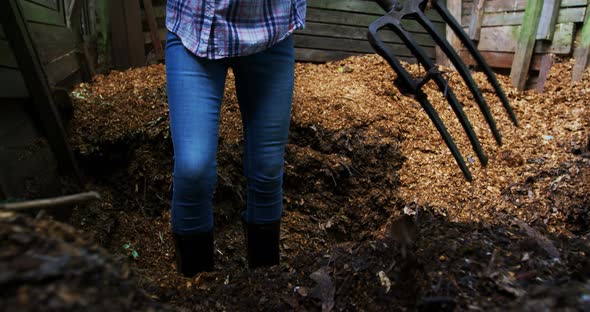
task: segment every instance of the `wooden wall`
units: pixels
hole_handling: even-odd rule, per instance
[[[306,29],[296,32],[294,38],[295,42],[297,59],[301,61],[307,61],[322,62],[360,54],[375,53],[367,40],[367,29],[369,24],[385,13],[375,2],[370,1],[348,0],[333,1],[327,0],[307,0],[307,10]],[[413,34],[416,41],[423,46],[431,58],[435,58],[435,43],[417,23],[411,21],[407,21],[402,24]],[[415,61],[410,52],[398,37],[391,32],[387,31],[383,33],[382,39],[389,44],[395,55],[406,60]],[[434,22],[440,32],[444,34],[445,28],[441,21],[440,17],[433,12],[426,13]]]
[[[478,48],[492,67],[501,68],[511,68],[524,16],[527,0],[484,0],[483,15],[481,22],[481,32],[478,44]],[[588,4],[588,0],[562,0],[559,11],[552,40],[543,40],[539,37],[535,48],[535,52],[531,64],[531,69],[540,70],[542,56],[550,53],[558,55],[568,55],[572,53],[576,31],[584,20],[586,8]],[[462,11],[462,24],[467,32],[473,16],[473,0],[464,0]],[[541,15],[541,24],[549,22],[549,17]]]
[[[13,53],[6,38],[2,25],[0,25],[0,97],[15,98],[24,98],[28,95],[22,75],[19,69]]]
[[[355,0],[307,0],[307,8],[306,29],[297,31],[294,36],[296,51],[296,60],[304,61],[322,62],[339,59],[350,56],[374,52],[367,40],[367,28],[369,24],[384,14],[383,10],[375,3],[371,1]],[[418,24],[409,21],[404,23],[415,36],[416,40],[424,47],[433,60],[435,56],[434,42]],[[400,39],[390,33],[384,35],[385,41],[391,44],[392,49],[397,56],[408,61],[415,61],[406,47],[402,44]],[[154,9],[158,28],[158,36],[163,41],[166,35],[165,23],[165,0],[153,0]],[[145,12],[142,15],[144,35],[144,41],[148,52],[153,49]],[[437,14],[429,11],[428,15],[433,20],[440,31],[444,34],[445,28]]]
[[[117,69],[125,69],[131,67],[136,67],[146,65],[146,53],[144,47],[141,18],[140,0],[127,1],[115,0],[108,1],[111,30],[112,66]]]
[[[58,85],[69,78],[69,77],[78,73],[80,68],[79,55],[74,34],[66,25],[66,6],[70,1],[58,0],[20,0],[28,25],[33,41],[37,48],[41,62],[45,69],[49,81],[52,86]]]
[[[59,180],[57,170],[57,161],[45,136],[40,129],[38,120],[34,120],[31,113],[32,105],[23,77],[2,27],[0,26],[0,190],[0,196],[14,198],[48,196],[59,192]],[[74,34],[66,27],[65,0],[19,0],[30,34],[51,87],[61,86],[79,75],[80,67]]]
[[[66,26],[65,4],[63,0],[20,0],[32,39],[38,51],[39,57],[47,75],[48,80],[52,86],[60,86],[70,79],[75,79],[71,76],[79,75],[80,68],[79,55],[74,34]],[[17,98],[26,97],[27,92],[13,56],[3,31],[0,26],[0,97]]]
[[[9,101],[0,99],[0,154],[0,192],[6,198],[27,198],[44,197],[59,194],[60,184],[56,159],[48,142],[31,119],[24,102],[16,101]]]

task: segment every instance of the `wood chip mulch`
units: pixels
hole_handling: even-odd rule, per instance
[[[395,74],[378,55],[365,55],[325,64],[297,64],[290,139],[286,155],[283,257],[287,260],[277,269],[252,273],[246,271],[240,229],[235,219],[245,192],[240,170],[241,124],[231,71],[227,80],[220,130],[218,195],[239,198],[228,203],[229,213],[217,213],[219,255],[222,271],[187,281],[174,273],[169,233],[169,199],[171,187],[171,156],[164,65],[154,65],[97,77],[93,83],[80,85],[72,94],[76,106],[70,128],[70,141],[87,168],[100,162],[92,182],[107,193],[111,209],[80,217],[89,231],[96,231],[106,218],[114,226],[104,230],[103,237],[112,252],[121,252],[121,245],[129,241],[140,250],[140,259],[136,264],[146,290],[163,301],[197,310],[266,307],[300,309],[325,305],[345,310],[359,309],[374,310],[393,305],[401,310],[459,305],[462,309],[518,306],[527,298],[546,307],[557,307],[564,298],[583,298],[587,293],[573,283],[561,288],[561,280],[587,283],[590,222],[590,111],[590,70],[578,84],[570,82],[572,62],[556,64],[550,72],[545,93],[519,92],[512,88],[508,77],[498,76],[521,125],[515,128],[482,72],[473,72],[503,136],[503,146],[498,146],[466,86],[455,72],[445,69],[445,75],[468,116],[489,158],[489,166],[482,167],[451,108],[431,81],[424,88],[468,163],[475,180],[467,182],[430,120],[416,101],[401,94],[393,84]],[[393,217],[412,215],[418,225],[405,231]],[[549,293],[562,288],[564,295],[545,297],[536,287],[542,284]],[[326,289],[332,296],[313,295],[312,288],[321,293],[331,278],[336,289]],[[425,74],[420,66],[405,64],[415,77]],[[246,288],[256,295],[241,298]],[[415,262],[403,260],[406,254],[415,256]],[[558,253],[562,262],[552,261]],[[303,291],[293,295],[294,287]]]
[[[374,54],[326,64],[298,64],[296,68],[296,88],[294,97],[293,118],[298,124],[318,125],[331,131],[364,126],[385,138],[401,138],[401,152],[407,158],[399,173],[401,184],[396,195],[407,201],[435,208],[455,220],[493,220],[498,210],[518,216],[527,221],[559,217],[559,206],[544,199],[547,191],[567,186],[567,182],[577,172],[566,172],[554,177],[541,177],[534,182],[526,196],[514,199],[511,195],[519,191],[514,188],[524,184],[540,171],[549,171],[567,162],[573,162],[588,140],[590,114],[587,102],[590,91],[590,80],[587,72],[584,80],[578,83],[570,82],[572,62],[554,65],[549,75],[545,93],[519,92],[512,88],[508,77],[498,76],[521,124],[518,128],[513,126],[483,73],[474,72],[473,76],[482,90],[503,137],[504,146],[497,146],[471,95],[459,76],[452,71],[447,74],[449,84],[461,102],[479,137],[490,160],[487,168],[480,165],[457,119],[433,83],[426,85],[426,92],[444,121],[468,163],[474,177],[472,184],[466,181],[430,120],[415,101],[400,94],[393,84],[394,73],[381,58]],[[115,140],[130,133],[167,130],[167,112],[164,65],[155,65],[124,72],[115,72],[107,76],[98,76],[92,85],[82,84],[74,93],[78,106],[74,123],[73,143],[83,154],[94,146],[93,142]],[[237,142],[241,140],[241,129],[231,74],[227,84],[221,131],[221,137],[226,141]],[[418,65],[407,65],[414,75],[424,74]]]

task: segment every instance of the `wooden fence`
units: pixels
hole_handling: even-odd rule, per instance
[[[590,49],[590,24],[586,33],[587,39],[578,37],[587,14],[588,0],[446,0],[448,8],[461,22],[464,27],[478,43],[478,47],[490,65],[498,69],[511,69],[514,83],[521,89],[527,84],[531,86],[536,82],[537,72],[541,82],[553,62],[554,56],[571,57],[577,38],[584,44],[579,53],[586,55]],[[335,60],[349,56],[374,52],[366,38],[367,26],[384,13],[372,0],[307,0],[307,10],[306,29],[297,31],[294,35],[297,61],[321,62]],[[108,1],[112,7],[110,17],[113,36],[113,59],[130,59],[115,67],[124,68],[163,60],[162,47],[166,36],[165,21],[165,0],[93,0],[101,2]],[[444,65],[449,65],[440,49],[436,48],[434,42],[420,26],[408,20],[403,23],[431,58]],[[398,37],[390,33],[384,33],[383,36],[398,57],[411,62],[416,61]],[[461,46],[436,13],[428,11],[427,16],[431,18],[439,31],[446,34],[455,48],[461,50]],[[461,55],[469,65],[474,63],[464,50]],[[585,61],[577,70],[579,76],[585,66]],[[152,44],[155,38],[160,42],[159,47]],[[138,34],[143,32],[143,38],[138,40]]]
[[[66,25],[66,8],[67,3],[63,0],[19,0],[22,7],[33,42],[37,47],[40,60],[45,69],[49,82],[55,86],[61,84],[75,74],[79,74],[80,66],[80,57],[74,34]],[[18,69],[13,53],[9,48],[4,31],[0,28],[0,94],[4,97],[25,97],[27,93],[22,77]]]
[[[360,54],[375,53],[367,40],[367,31],[369,24],[385,13],[374,1],[343,0],[339,1],[321,0],[308,0],[306,26],[305,30],[297,31],[294,37],[297,60],[306,61],[322,62]],[[431,58],[435,59],[436,55],[434,42],[422,27],[413,21],[404,21],[403,26],[411,32],[415,39],[426,51]],[[396,35],[386,30],[382,35],[382,39],[389,44],[394,54],[404,60],[414,62],[415,60],[409,50]],[[427,14],[434,22],[441,34],[445,32],[445,27],[440,18],[435,12],[428,11]]]
[[[572,54],[576,37],[584,21],[588,4],[588,0],[548,0],[544,1],[522,0],[464,0],[462,4],[462,25],[470,34],[472,39],[478,42],[478,48],[491,66],[497,68],[511,69],[511,76],[514,84],[522,90],[525,86],[532,87],[539,82],[542,86],[544,77],[552,63],[554,56],[568,57]],[[528,78],[530,70],[540,73],[540,81],[535,74]],[[463,56],[468,62],[473,63],[464,51]]]
[[[66,171],[70,169],[76,170],[71,153],[64,138],[62,125],[53,101],[53,89],[73,80],[79,80],[81,66],[75,33],[68,29],[66,11],[69,2],[65,0],[2,0],[0,15],[4,16],[0,24],[0,125],[0,195],[0,199],[4,197],[21,197],[54,195],[60,192],[57,171],[58,166]]]
[[[296,60],[301,61],[322,62],[340,59],[350,56],[370,53],[374,52],[367,40],[367,28],[369,24],[385,13],[374,1],[350,0],[307,0],[307,8],[306,29],[297,31],[294,35],[294,39],[296,50]],[[436,55],[433,41],[417,23],[408,21],[403,24],[412,33],[419,44],[424,47],[430,57],[434,59]],[[410,52],[398,37],[389,32],[384,34],[384,40],[389,43],[394,53],[399,57],[407,61],[415,61]],[[166,36],[165,21],[165,0],[153,0],[153,10],[158,29],[157,34],[162,42]],[[142,13],[142,19],[145,47],[148,52],[153,49],[151,44],[152,38],[148,21],[148,15],[144,9]],[[439,31],[444,33],[445,28],[439,16],[432,12],[426,13],[435,23]],[[154,50],[153,55],[158,54]]]

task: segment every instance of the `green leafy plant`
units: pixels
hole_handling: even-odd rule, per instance
[[[133,247],[131,243],[125,243],[127,244],[123,244],[122,247],[125,251],[127,255],[135,260],[137,260],[139,256],[139,254],[135,248]]]

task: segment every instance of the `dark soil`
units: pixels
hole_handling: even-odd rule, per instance
[[[93,241],[89,234],[85,234],[67,225],[42,218],[33,219],[25,216],[3,216],[0,220],[0,241],[2,248],[0,255],[0,288],[2,292],[0,299],[0,306],[3,311],[160,311],[173,311],[173,309],[150,299],[144,291],[137,287],[136,281],[132,278],[131,268],[124,259],[117,259]]]

